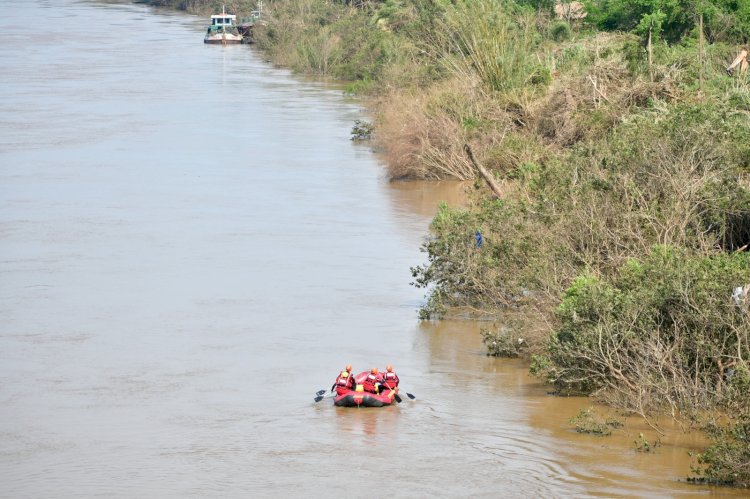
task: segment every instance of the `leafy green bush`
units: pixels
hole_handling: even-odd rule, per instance
[[[630,409],[641,412],[653,409],[665,404],[680,409],[699,406],[707,407],[719,401],[728,393],[725,381],[725,367],[739,362],[742,366],[750,356],[750,317],[728,300],[733,288],[740,283],[750,282],[750,255],[743,253],[727,255],[701,256],[673,247],[658,246],[643,261],[631,260],[609,281],[590,276],[580,276],[566,292],[557,311],[559,325],[550,339],[546,374],[551,381],[562,388],[578,390],[589,393],[605,387],[623,397],[619,400]]]
[[[736,418],[729,425],[715,426],[707,431],[713,443],[698,456],[698,466],[693,469],[697,476],[694,480],[706,483],[744,487],[750,487],[750,414],[746,413]]]
[[[750,487],[750,401],[748,397],[750,390],[750,371],[747,366],[741,366],[729,371],[727,387],[721,405],[724,415],[720,422],[714,421],[704,427],[712,443],[698,457],[698,464],[693,470],[696,476],[692,480],[707,483],[745,487]]]
[[[550,37],[557,42],[561,42],[570,39],[572,33],[571,28],[569,23],[565,21],[556,21],[550,28]]]
[[[701,13],[704,18],[704,26],[710,41],[737,40],[747,40],[750,35],[750,5],[746,2],[731,0],[707,0],[700,2],[694,2],[671,0],[591,0],[585,2],[589,13],[588,20],[605,30],[643,31],[647,24],[658,24],[658,31],[663,31],[665,39],[672,43],[680,41],[683,37],[691,35]]]
[[[518,357],[527,346],[526,340],[518,335],[515,331],[513,327],[506,324],[501,327],[492,329],[481,329],[480,333],[482,336],[484,344],[487,350],[487,355],[491,356],[511,358]]]

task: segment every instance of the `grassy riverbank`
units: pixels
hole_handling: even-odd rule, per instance
[[[474,179],[473,204],[468,210],[442,206],[432,225],[434,237],[425,245],[429,263],[413,269],[415,284],[429,290],[422,318],[477,314],[502,318],[503,329],[485,331],[486,344],[493,354],[529,356],[533,371],[564,392],[589,393],[647,418],[658,413],[678,414],[707,430],[716,443],[701,456],[702,477],[714,483],[750,486],[750,296],[734,290],[750,284],[750,92],[747,75],[725,71],[750,36],[750,4],[725,0],[642,1],[606,0],[587,2],[588,15],[582,19],[563,9],[563,20],[554,16],[554,1],[444,0],[393,0],[346,3],[305,0],[278,0],[264,4],[264,25],[256,27],[256,44],[276,64],[349,81],[351,90],[371,100],[377,116],[374,141],[386,156],[391,178]],[[492,196],[466,153],[467,145],[499,186],[500,196]],[[151,2],[201,10],[221,8],[221,1]],[[226,8],[251,10],[256,4],[239,2]],[[484,236],[481,248],[474,242],[477,230]]]
[[[251,12],[257,9],[257,0],[231,0],[227,1],[217,0],[138,0],[139,2],[148,4],[153,6],[185,11],[197,15],[210,15],[222,12],[222,8],[226,9],[227,13],[234,14],[241,18],[250,16]]]

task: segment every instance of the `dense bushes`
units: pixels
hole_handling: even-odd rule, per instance
[[[502,201],[481,201],[471,210],[442,207],[432,226],[434,237],[424,246],[430,260],[426,266],[413,270],[418,284],[429,285],[439,300],[428,303],[423,312],[428,317],[440,312],[433,304],[481,307],[486,305],[507,306],[531,289],[539,300],[544,297],[544,307],[555,301],[579,273],[587,271],[602,276],[614,275],[629,258],[644,258],[655,244],[665,244],[708,255],[721,248],[731,252],[750,242],[745,234],[749,227],[744,222],[750,211],[750,192],[736,179],[747,178],[747,171],[738,159],[748,156],[747,141],[742,140],[750,126],[743,116],[708,107],[685,105],[636,117],[614,128],[605,139],[574,149],[558,161],[538,157],[542,164],[527,162],[504,171],[508,194]],[[472,234],[480,229],[486,242],[479,252],[472,245]],[[519,146],[510,144],[510,153]]]
[[[713,421],[703,427],[712,442],[707,449],[698,456],[698,464],[694,470],[697,476],[696,481],[750,488],[750,474],[748,470],[750,463],[750,408],[746,396],[750,391],[750,371],[745,367],[740,367],[735,370],[728,382],[728,391],[732,393],[724,397],[724,401],[730,401],[729,405],[722,403],[725,415],[721,421]]]
[[[746,42],[750,37],[750,4],[741,0],[643,0],[636,1],[628,0],[590,0],[585,3],[589,13],[588,20],[605,30],[643,31],[647,24],[656,20],[658,31],[662,32],[665,39],[673,43],[680,41],[694,29],[699,21],[699,17],[703,14],[705,30],[709,40],[713,42],[717,41]]]
[[[146,0],[146,3],[159,7],[166,7],[183,10],[191,13],[205,15],[220,12],[225,7],[228,13],[232,13],[241,17],[249,16],[251,12],[257,8],[257,0],[234,0],[230,1],[222,0]]]
[[[372,91],[374,85],[389,81],[402,85],[411,82],[420,83],[434,78],[434,69],[418,62],[427,57],[425,50],[416,44],[428,45],[423,39],[425,31],[430,29],[430,2],[401,3],[393,0],[358,4],[358,8],[339,2],[322,2],[315,0],[284,0],[268,5],[264,15],[267,23],[258,26],[254,34],[256,43],[273,61],[301,72],[320,74],[352,82],[354,88],[363,93]]]
[[[744,253],[702,257],[672,246],[656,246],[644,260],[631,259],[609,279],[585,275],[578,277],[566,291],[556,312],[559,324],[550,340],[547,357],[538,359],[538,364],[551,382],[562,388],[570,388],[589,393],[605,387],[618,394],[618,402],[640,413],[656,409],[705,409],[721,401],[726,390],[727,370],[738,365],[746,369],[750,353],[750,316],[730,300],[733,287],[750,282],[750,255]]]

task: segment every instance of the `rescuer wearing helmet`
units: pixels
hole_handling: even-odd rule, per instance
[[[399,383],[399,379],[396,373],[395,373],[391,364],[386,365],[386,371],[383,376],[383,384],[386,388],[393,389],[398,387]]]
[[[332,385],[331,392],[335,389],[338,395],[342,395],[344,393],[349,390],[354,390],[356,386],[356,382],[352,373],[352,365],[347,364],[344,370],[342,370],[336,379],[333,386]]]
[[[382,380],[382,375],[378,372],[378,368],[374,367],[371,370],[371,371],[363,381],[363,387],[365,391],[377,394],[379,393]]]

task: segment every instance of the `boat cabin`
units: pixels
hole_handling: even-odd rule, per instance
[[[234,26],[234,20],[236,19],[236,15],[223,14],[211,15],[211,27],[230,27]]]

